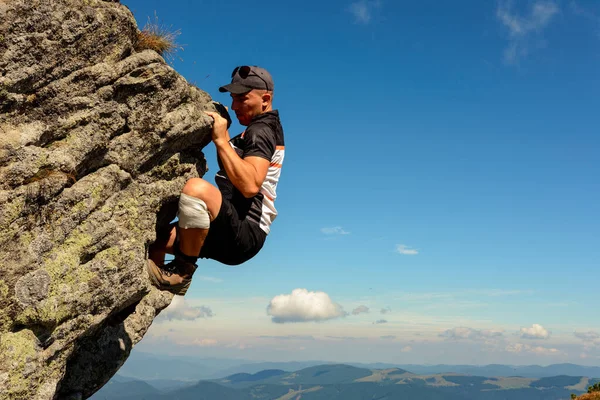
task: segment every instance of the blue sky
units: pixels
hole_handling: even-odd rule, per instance
[[[597,365],[600,359],[600,323],[593,319],[600,296],[597,290],[600,262],[600,3],[591,0],[418,2],[367,1],[293,2],[144,1],[124,0],[142,28],[149,18],[180,32],[177,41],[184,47],[171,62],[176,71],[227,106],[231,99],[218,91],[236,65],[259,65],[268,69],[275,79],[275,105],[280,111],[286,137],[286,154],[276,204],[279,214],[264,249],[253,260],[234,268],[202,259],[186,300],[178,299],[152,327],[138,350],[266,360],[378,361],[404,363],[510,363],[517,364],[567,362]],[[217,168],[213,144],[204,149],[210,169],[205,178],[212,182]],[[243,130],[236,122],[230,130],[232,136]]]

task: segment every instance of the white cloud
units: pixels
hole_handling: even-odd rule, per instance
[[[534,324],[529,328],[521,328],[520,332],[521,334],[521,338],[526,339],[549,339],[550,334],[544,327],[538,324]]]
[[[311,335],[296,335],[276,336],[262,335],[258,338],[265,339],[286,340],[315,340],[313,336]]]
[[[594,331],[590,331],[586,332],[574,332],[574,336],[584,341],[585,342],[592,342],[596,341],[600,338],[600,334]]]
[[[449,329],[438,335],[449,340],[462,340],[485,341],[494,338],[498,338],[503,336],[503,332],[495,330],[479,330],[471,328],[465,327],[458,327]]]
[[[363,24],[368,24],[371,22],[373,11],[381,6],[381,2],[377,0],[374,1],[360,0],[353,3],[349,6],[349,11],[353,14],[356,23]]]
[[[188,336],[179,332],[175,334],[167,336],[162,336],[158,339],[167,343],[182,346],[207,347],[213,347],[218,345],[218,341],[216,339],[208,338],[201,338],[194,335]]]
[[[347,235],[351,233],[347,231],[346,231],[341,227],[339,226],[335,226],[337,227],[329,227],[321,228],[321,232],[324,234],[329,235]]]
[[[533,291],[504,290],[498,289],[467,289],[455,292],[397,292],[394,299],[404,302],[439,302],[448,303],[466,297],[475,297],[479,298],[484,297],[497,297],[519,295],[530,295],[534,293]]]
[[[223,346],[226,348],[231,349],[231,348],[240,350],[244,350],[253,348],[254,346],[251,345],[246,343],[242,343],[238,341],[236,341]]]
[[[291,295],[279,295],[274,297],[270,302],[267,308],[267,314],[272,317],[272,321],[276,323],[297,322],[323,321],[346,316],[347,314],[340,305],[333,302],[327,293],[323,292],[311,292],[303,288],[293,289]]]
[[[589,331],[587,332],[574,332],[574,336],[582,340],[584,346],[584,350],[588,351],[592,351],[600,346],[600,334],[594,331]]]
[[[383,308],[380,310],[381,314],[391,313],[390,312],[392,311],[390,307],[385,307],[387,308]]]
[[[369,307],[362,305],[353,310],[352,313],[353,315],[357,315],[363,313],[368,313],[369,311]]]
[[[198,346],[203,347],[210,347],[218,345],[218,341],[214,339],[193,339],[189,344]]]
[[[559,12],[558,6],[553,1],[539,1],[535,2],[531,11],[531,15],[527,18],[511,13],[510,2],[505,1],[500,3],[497,12],[497,16],[504,25],[509,29],[509,33],[511,37],[519,37],[524,36],[532,32],[540,32],[547,26],[554,15]]]
[[[194,307],[189,305],[183,296],[174,296],[170,305],[158,315],[157,321],[168,320],[181,320],[192,321],[201,318],[206,318],[213,317],[214,315],[213,311],[207,306]]]
[[[505,49],[504,58],[507,63],[514,64],[522,57],[526,56],[529,52],[529,37],[534,33],[540,35],[545,28],[549,25],[553,17],[559,12],[559,8],[555,2],[546,0],[539,0],[534,3],[529,16],[525,17],[512,12],[511,5],[511,1],[505,0],[500,2],[496,13],[497,17],[508,30],[510,41],[509,46]]]
[[[363,339],[365,338],[347,336],[325,336],[328,338],[336,340],[358,340]]]
[[[490,297],[498,297],[518,295],[529,295],[533,294],[533,290],[514,290],[492,289],[485,290],[471,290],[467,292],[474,294],[479,294],[484,295]]]
[[[540,346],[531,346],[527,344],[516,343],[514,344],[510,344],[506,346],[506,351],[514,353],[532,353],[540,355],[553,355],[560,354],[559,350],[555,348],[548,348]]]
[[[396,247],[396,252],[400,253],[398,254],[409,255],[415,255],[419,254],[418,250],[417,249],[413,249],[403,244],[398,244]]]
[[[406,346],[401,349],[401,352],[405,353],[410,352],[412,351],[412,347],[410,346]]]
[[[374,324],[383,324],[388,323],[388,321],[384,319],[381,319],[376,321],[375,320]]]

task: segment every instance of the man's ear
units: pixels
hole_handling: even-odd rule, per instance
[[[264,103],[269,104],[272,100],[272,93],[268,92],[264,92],[262,95],[262,99],[264,105]]]

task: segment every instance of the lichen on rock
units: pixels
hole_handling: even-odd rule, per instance
[[[179,193],[188,178],[204,175],[207,167],[201,149],[210,142],[210,120],[203,111],[216,109],[209,95],[187,82],[153,50],[136,51],[138,28],[130,11],[118,2],[103,0],[0,0],[0,398],[22,399],[87,398],[105,384],[124,363],[132,347],[143,337],[156,315],[170,303],[172,296],[151,286],[145,271],[145,248],[174,217]]]

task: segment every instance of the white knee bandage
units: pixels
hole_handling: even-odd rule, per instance
[[[210,214],[204,201],[200,199],[181,193],[179,201],[178,216],[179,220],[178,224],[180,228],[186,229],[195,228],[208,229],[210,226]]]

